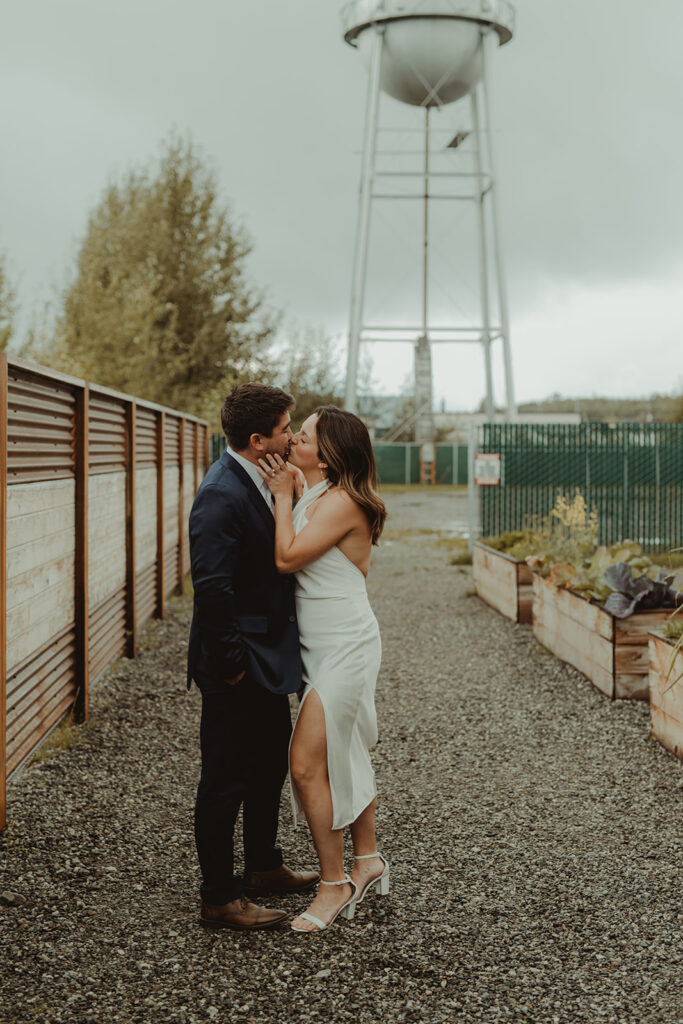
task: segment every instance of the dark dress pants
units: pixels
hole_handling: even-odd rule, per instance
[[[202,693],[201,740],[202,768],[195,809],[195,837],[202,875],[201,896],[207,904],[220,905],[242,896],[241,877],[234,873],[234,829],[239,810],[243,805],[244,871],[267,871],[282,865],[282,854],[276,843],[281,790],[288,771],[288,748],[292,728],[288,697],[272,693],[246,677],[233,687],[222,684],[219,690],[208,681],[196,680]]]

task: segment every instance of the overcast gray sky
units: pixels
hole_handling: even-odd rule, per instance
[[[54,286],[64,285],[90,212],[109,177],[155,155],[171,128],[188,133],[216,169],[225,196],[254,239],[251,276],[292,319],[322,326],[343,340],[347,323],[366,79],[359,55],[341,40],[338,0],[118,0],[26,0],[5,6],[0,20],[0,243],[19,288],[23,325]],[[683,144],[680,128],[683,99],[683,7],[678,0],[518,0],[516,38],[497,52],[494,67],[495,132],[517,395],[521,400],[550,394],[642,394],[683,388]],[[450,408],[473,408],[482,397],[483,377],[478,349],[440,346],[435,353],[435,396]],[[409,350],[372,350],[379,389],[395,391],[410,370]],[[376,258],[390,266],[392,244],[378,224]],[[401,124],[408,108],[386,99],[383,117]],[[461,127],[461,103],[440,114],[439,125]],[[455,293],[468,283],[449,282]]]

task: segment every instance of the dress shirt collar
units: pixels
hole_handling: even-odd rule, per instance
[[[259,473],[255,464],[244,457],[227,446],[227,452],[248,474],[258,489],[271,512],[273,511],[273,506],[271,493],[265,482]]]

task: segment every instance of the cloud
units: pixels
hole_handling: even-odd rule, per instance
[[[226,197],[253,237],[252,274],[292,316],[344,332],[348,313],[366,78],[360,57],[342,41],[337,0],[260,0],[194,0],[123,0],[112,7],[86,0],[25,0],[4,12],[0,54],[0,90],[9,99],[0,110],[3,156],[0,178],[3,199],[0,244],[20,272],[20,298],[26,315],[70,263],[89,212],[111,174],[152,157],[171,128],[190,133],[215,164]],[[668,316],[664,331],[672,344],[681,333],[683,318],[676,301],[683,258],[683,205],[679,200],[683,147],[678,129],[683,70],[679,55],[683,10],[677,0],[651,0],[646,10],[634,0],[518,0],[516,37],[494,55],[494,126],[515,361],[523,378],[545,393],[570,386],[586,392],[594,380],[590,361],[578,360],[576,376],[559,375],[557,357],[547,363],[543,341],[553,321],[552,302],[580,323],[589,348],[609,351],[611,365],[632,366],[618,378],[625,391],[641,390],[646,378],[662,390],[671,378],[669,367],[650,361],[646,377],[636,369],[641,349],[629,327],[606,336],[601,311],[616,304],[630,311],[630,323],[645,326],[654,297]],[[390,308],[399,275],[419,281],[406,243],[401,254],[393,231],[377,229],[375,297],[379,308]],[[445,263],[434,296],[451,289],[467,316],[476,316],[476,267],[465,242],[451,275]],[[477,405],[481,393],[477,351],[465,354],[434,355],[460,369],[449,374],[451,399]],[[466,118],[466,103],[447,107],[439,121],[456,129]],[[403,123],[409,111],[387,100],[386,115]],[[408,259],[394,272],[396,255]]]

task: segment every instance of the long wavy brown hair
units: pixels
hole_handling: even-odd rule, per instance
[[[367,428],[361,419],[352,413],[334,406],[322,406],[315,410],[317,415],[316,428],[319,456],[327,465],[327,478],[333,486],[338,486],[352,497],[361,507],[365,513],[370,527],[372,543],[376,545],[381,535],[386,519],[386,507],[377,493],[377,470],[371,441]]]

